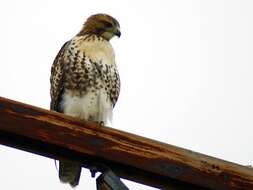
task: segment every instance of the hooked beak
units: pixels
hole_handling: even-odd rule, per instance
[[[119,28],[118,28],[115,33],[115,35],[119,37],[120,39],[121,33]]]

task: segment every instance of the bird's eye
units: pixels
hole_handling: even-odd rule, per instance
[[[113,24],[109,22],[106,21],[102,23],[104,24],[106,28],[112,28],[113,26]]]

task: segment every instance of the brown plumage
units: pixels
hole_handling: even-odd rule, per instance
[[[110,16],[105,14],[97,14],[88,18],[80,32],[76,35],[78,36],[91,35],[95,34],[98,36],[100,36],[107,40],[109,40],[115,35],[117,35],[119,38],[121,34],[119,28],[120,30],[120,26],[117,20]],[[106,35],[105,28],[111,34],[109,37]]]
[[[112,110],[118,98],[120,87],[120,82],[114,56],[114,52],[109,40],[114,36],[120,36],[120,27],[118,22],[111,16],[104,14],[97,14],[88,18],[80,32],[73,38],[69,41],[65,43],[55,58],[51,71],[51,76],[50,80],[51,86],[50,92],[51,96],[51,101],[50,108],[55,111],[62,112],[71,116],[87,120],[105,123],[111,120],[112,114]],[[68,183],[72,186],[78,185],[81,171],[81,167],[80,163],[67,160],[63,161],[60,161],[59,172],[59,177],[62,182]]]

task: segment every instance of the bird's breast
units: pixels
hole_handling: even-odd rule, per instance
[[[107,122],[105,120],[110,120],[112,114],[112,110],[118,95],[119,87],[119,81],[118,74],[114,58],[114,52],[109,42],[104,40],[92,39],[88,40],[81,37],[75,37],[72,41],[65,56],[64,77],[64,92],[62,98],[61,108],[66,114],[86,120]]]

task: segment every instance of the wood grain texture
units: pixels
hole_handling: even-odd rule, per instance
[[[76,119],[65,115],[10,100],[4,98],[0,98],[0,143],[6,145],[48,157],[58,159],[69,158],[83,162],[83,167],[88,168],[93,165],[101,164],[101,171],[105,165],[111,168],[115,173],[121,177],[162,189],[185,190],[203,190],[207,189],[220,190],[253,190],[253,169],[233,163],[160,142],[118,130],[106,127],[102,127],[94,123],[82,121]]]

